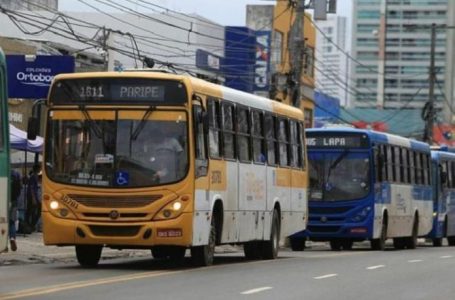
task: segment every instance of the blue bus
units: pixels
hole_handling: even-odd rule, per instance
[[[440,148],[439,150],[431,151],[433,191],[433,226],[432,230],[427,237],[431,239],[434,246],[442,246],[443,238],[447,238],[448,245],[455,246],[455,153],[454,153],[448,149]]]
[[[393,238],[394,247],[398,249],[414,249],[417,245],[417,238],[426,235],[431,231],[433,210],[430,168],[430,148],[428,144],[385,133],[349,128],[331,128],[329,129],[310,129],[306,131],[310,176],[309,217],[307,229],[293,236],[291,240],[291,248],[299,251],[305,238],[315,241],[329,241],[332,250],[351,249],[354,242],[367,240],[371,241],[371,249],[384,250],[387,238]]]

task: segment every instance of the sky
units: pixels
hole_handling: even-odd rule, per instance
[[[196,13],[206,18],[225,26],[244,26],[246,17],[246,5],[251,4],[272,5],[276,2],[273,0],[149,0],[145,1],[137,0],[125,0],[121,1],[117,0],[115,2],[129,7],[133,9],[141,9],[140,4],[143,2],[150,2],[174,10],[184,13]],[[95,6],[96,1],[90,0],[59,0],[59,10],[64,11],[92,11],[94,10],[81,2],[85,1]],[[337,14],[340,15],[350,17],[352,13],[352,0],[338,0],[337,7]],[[138,4],[133,4],[134,1]]]

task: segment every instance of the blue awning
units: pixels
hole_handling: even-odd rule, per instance
[[[33,152],[42,152],[43,140],[43,138],[39,136],[34,140],[27,140],[27,134],[25,131],[21,130],[10,124],[9,123],[10,137],[10,145],[12,149]]]

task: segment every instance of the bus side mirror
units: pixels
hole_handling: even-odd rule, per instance
[[[27,139],[30,140],[36,140],[36,138],[38,134],[39,126],[39,122],[38,118],[34,117],[30,117],[28,120],[27,131]]]

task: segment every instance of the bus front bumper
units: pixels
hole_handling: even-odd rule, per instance
[[[63,246],[87,244],[98,245],[104,245],[109,247],[131,249],[150,248],[154,246],[161,245],[191,246],[192,238],[192,227],[193,219],[191,213],[185,213],[174,219],[158,221],[142,222],[96,222],[75,220],[59,218],[52,215],[48,212],[42,212],[43,224],[43,239],[45,245],[54,245]]]

